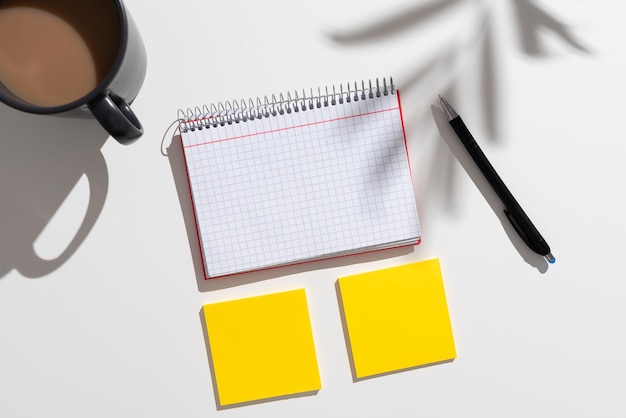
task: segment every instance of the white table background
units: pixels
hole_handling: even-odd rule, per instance
[[[625,417],[626,285],[624,270],[626,143],[623,132],[626,8],[622,2],[605,0],[433,1],[222,1],[182,0],[176,3],[129,0],[125,1],[144,38],[150,63],[145,84],[133,107],[145,126],[145,135],[135,144],[121,147],[95,123],[28,115],[0,106],[0,416],[5,417],[401,417]],[[173,148],[168,157],[161,155],[161,141],[169,145],[174,130],[166,131],[180,108],[391,75],[401,91],[408,142],[424,242],[411,251],[393,251],[207,281],[200,278],[186,185],[181,189],[181,161]],[[217,406],[199,313],[205,303],[304,287],[307,292],[323,388],[315,395],[224,409]],[[435,257],[441,260],[457,351],[455,362],[353,382],[334,287],[339,276]],[[497,170],[552,247],[558,263],[549,267],[523,245],[501,214],[499,203],[458,145],[436,106],[438,93],[446,95],[461,114]]]

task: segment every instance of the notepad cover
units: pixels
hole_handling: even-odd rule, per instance
[[[199,127],[181,132],[181,137],[188,174],[206,277],[210,278],[343,255],[418,243],[421,235],[406,146],[399,95],[395,93],[348,102],[338,95],[343,102],[320,107],[287,109],[292,111],[245,121],[212,124],[210,118],[190,125]]]
[[[434,259],[426,261],[344,277],[338,280],[341,302],[348,336],[350,353],[356,379],[452,360],[456,357],[456,353],[439,261]]]
[[[321,385],[306,298],[304,289],[290,291],[204,305],[203,310],[209,342],[209,348],[220,406],[224,406],[316,391],[320,389]]]

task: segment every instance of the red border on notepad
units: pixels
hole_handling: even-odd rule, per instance
[[[413,181],[407,141],[399,90],[396,91],[398,107],[339,118],[332,119],[262,132],[223,139],[185,146],[182,140],[182,135],[180,137],[182,152],[186,170],[187,184],[189,191],[189,196],[191,201],[196,229],[196,236],[200,252],[202,269],[205,280],[230,277],[264,271],[278,269],[284,267],[295,266],[359,255],[374,253],[400,248],[420,245],[422,241],[420,236],[415,244],[400,245],[392,247],[363,251],[311,260],[307,260],[243,271],[212,276],[207,276],[207,271],[203,247],[198,224],[195,204],[189,176],[189,169],[184,149],[210,144],[270,133],[291,129],[299,128],[324,123],[364,116],[372,114],[386,112],[395,110],[399,111],[406,154],[412,183]]]
[[[214,276],[207,277],[205,272],[205,280],[230,277],[252,273],[277,269],[285,267],[290,267],[308,264],[317,262],[333,260],[354,256],[381,252],[396,249],[407,247],[416,246],[421,243],[421,238],[414,244],[408,244],[385,248],[364,251],[347,254],[333,256],[317,259],[294,262],[283,264],[238,272],[230,273]],[[204,268],[204,258],[202,262]]]

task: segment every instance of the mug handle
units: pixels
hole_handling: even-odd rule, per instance
[[[140,137],[143,133],[143,128],[137,117],[123,98],[108,90],[105,95],[89,105],[90,110],[95,117],[108,133],[116,139],[120,144],[130,144]]]

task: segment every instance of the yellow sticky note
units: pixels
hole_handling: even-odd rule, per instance
[[[306,297],[304,289],[284,292],[204,305],[203,309],[206,325],[215,380],[220,405],[229,405],[315,391],[319,390],[321,386]]]
[[[456,354],[439,261],[434,259],[426,261],[340,278],[338,282],[356,379],[454,359]]]

